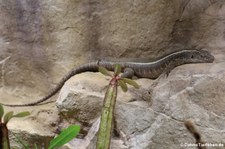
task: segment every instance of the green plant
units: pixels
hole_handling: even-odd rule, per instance
[[[43,148],[54,149],[60,147],[64,145],[70,141],[77,136],[80,130],[80,126],[76,125],[72,125],[67,128],[62,130],[60,134],[56,137],[50,141],[50,145],[48,142],[46,145],[47,146],[41,146],[41,147],[36,144],[35,144],[32,146],[31,146],[27,144],[14,134],[13,134],[16,139],[17,143],[21,144],[24,149],[28,149],[32,148],[37,149],[41,148],[45,147]]]
[[[139,88],[139,86],[136,82],[132,80],[127,78],[123,78],[120,76],[121,70],[121,66],[117,64],[114,68],[114,74],[111,74],[107,69],[103,67],[99,67],[99,72],[100,72],[105,75],[108,76],[112,77],[107,88],[107,90],[104,98],[104,102],[102,110],[101,117],[100,127],[99,127],[97,140],[96,147],[98,149],[106,149],[110,148],[110,144],[112,128],[113,124],[113,117],[114,111],[117,95],[117,88],[119,85],[122,89],[122,90],[126,92],[128,88],[127,85],[128,84],[134,86],[135,88]]]
[[[77,136],[80,130],[80,126],[74,125],[72,125],[67,128],[63,130],[62,131],[57,137],[52,140],[51,141],[48,149],[52,149],[60,147],[67,143]]]
[[[105,96],[104,100],[104,104],[102,110],[100,126],[98,133],[97,144],[96,143],[97,149],[108,149],[110,146],[111,133],[112,129],[113,117],[114,110],[117,94],[117,89],[119,85],[125,93],[128,89],[127,84],[134,86],[135,88],[139,88],[139,86],[136,82],[132,80],[127,78],[123,78],[120,76],[121,70],[121,66],[119,65],[115,65],[115,69],[114,74],[111,74],[108,70],[103,67],[99,67],[99,71],[103,74],[109,76],[113,77],[112,78],[109,83]],[[1,104],[0,107],[0,128],[1,126],[0,135],[0,142],[2,146],[0,148],[5,149],[10,149],[7,124],[11,118],[16,117],[22,117],[26,116],[30,114],[29,112],[22,112],[15,115],[13,115],[13,111],[8,112],[4,116],[4,110]],[[48,149],[52,149],[60,147],[72,140],[75,136],[76,137],[80,130],[80,126],[72,125],[67,128],[63,130],[62,131],[59,135],[50,142]],[[18,143],[19,143],[26,149],[30,146],[26,144],[21,140],[17,137],[16,138]],[[36,149],[38,148],[36,144],[35,143],[34,148]]]
[[[13,113],[14,113],[13,111],[7,112],[4,116],[4,109],[2,105],[0,103],[0,148],[3,149],[10,149],[10,144],[9,140],[7,124],[11,118],[16,117],[24,117],[30,115],[30,113],[26,111],[25,112],[21,112],[17,114],[14,115]],[[77,136],[80,130],[80,126],[74,125],[72,125],[67,128],[63,130],[62,131],[58,136],[51,140],[48,149],[53,149],[62,146],[70,141]],[[24,149],[29,149],[30,147],[29,145],[25,143],[18,137],[14,134],[13,134],[16,139],[17,142],[22,145]],[[38,148],[37,144],[34,144],[34,148],[37,149],[39,149]]]
[[[30,113],[26,111],[22,112],[19,113],[14,115],[14,112],[13,111],[7,112],[4,116],[4,109],[2,105],[0,103],[0,148],[5,149],[10,149],[9,139],[8,132],[7,124],[11,118],[16,117],[24,117],[30,115]]]

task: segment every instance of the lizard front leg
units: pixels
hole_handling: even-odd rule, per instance
[[[121,78],[132,78],[134,75],[134,70],[131,68],[125,68],[122,75],[121,74]]]

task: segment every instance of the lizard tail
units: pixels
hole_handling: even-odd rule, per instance
[[[29,103],[25,104],[19,104],[15,105],[11,104],[3,104],[1,105],[15,107],[30,106],[34,106],[47,100],[54,95],[62,88],[66,81],[72,77],[73,76],[80,73],[88,71],[94,72],[98,71],[98,62],[92,62],[90,63],[89,63],[82,65],[77,68],[73,69],[62,78],[60,82],[56,85],[56,87],[51,90],[50,91],[47,95],[40,99],[34,102]]]

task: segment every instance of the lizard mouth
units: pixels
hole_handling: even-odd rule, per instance
[[[212,63],[215,59],[215,58],[209,51],[201,50],[200,49],[201,53],[200,54],[202,58],[204,63]]]

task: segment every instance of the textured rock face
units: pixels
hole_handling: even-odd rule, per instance
[[[108,83],[109,79],[104,78],[103,74],[97,73],[88,72],[83,74],[79,74],[72,78],[65,84],[60,93],[57,101],[56,104],[59,110],[68,114],[70,113],[73,115],[69,115],[77,119],[82,122],[89,123],[97,118],[98,118],[102,108],[103,100]],[[118,92],[118,102],[130,102],[134,100],[149,101],[151,100],[151,97],[148,91],[148,89],[152,83],[152,80],[145,79],[138,80],[138,82],[142,82],[144,85],[142,90],[138,91],[133,88],[131,88],[131,92],[127,93],[123,93],[120,89]]]
[[[116,148],[123,148],[142,149],[146,148],[153,149],[157,148],[164,149],[180,149],[187,148],[181,144],[190,143],[194,143],[195,141],[186,129],[183,122],[188,119],[191,119],[197,126],[206,143],[224,143],[225,134],[224,129],[224,108],[225,102],[224,98],[225,94],[225,77],[225,63],[209,64],[193,64],[185,65],[175,68],[167,78],[162,77],[158,80],[153,81],[145,79],[138,79],[137,82],[141,85],[141,89],[139,90],[132,89],[126,94],[119,93],[115,111],[116,130],[117,130],[120,136],[113,139],[123,141],[124,146]],[[76,118],[79,122],[91,124],[96,121],[100,114],[105,90],[105,85],[107,85],[107,81],[98,74],[94,73],[85,73],[76,76],[69,80],[63,88],[56,103],[59,110],[73,119]],[[93,133],[93,127],[97,130],[95,123],[88,134],[92,134],[92,139],[85,138],[82,142],[89,142],[89,147],[93,149],[95,139],[93,139],[96,133]],[[150,92],[149,98],[145,98],[138,96]],[[72,144],[76,146],[79,141],[75,140]],[[118,142],[114,142],[116,146]]]
[[[72,1],[48,0],[44,1],[40,0],[26,0],[22,1],[16,0],[0,0],[0,45],[1,49],[0,54],[0,61],[10,57],[1,68],[1,87],[1,92],[5,93],[5,98],[9,97],[8,102],[14,101],[18,99],[18,95],[23,99],[33,98],[47,93],[48,89],[62,77],[68,70],[77,65],[95,59],[105,57],[155,57],[181,48],[200,47],[206,48],[214,53],[219,59],[218,61],[225,60],[224,56],[224,22],[222,21],[224,16],[224,1],[218,0],[211,1],[207,0],[192,1],[184,0],[176,0],[168,1],[162,0],[152,1],[142,0],[136,1],[122,0],[104,2],[96,0],[82,0]],[[16,94],[12,97],[12,91]]]
[[[166,54],[179,49],[196,47],[206,49],[214,54],[216,64],[211,67],[206,65],[197,65],[181,67],[172,72],[168,79],[162,79],[155,88],[151,88],[152,81],[144,79],[137,80],[144,87],[138,91],[133,89],[127,94],[119,93],[120,97],[118,103],[116,113],[120,138],[114,138],[114,148],[126,148],[126,144],[132,148],[169,148],[180,148],[179,144],[186,142],[195,142],[187,132],[182,123],[184,119],[191,118],[197,123],[206,141],[210,141],[210,135],[213,135],[212,142],[219,142],[224,136],[223,132],[224,82],[224,77],[225,46],[224,26],[225,0],[136,0],[118,0],[110,1],[88,0],[0,0],[0,93],[1,97],[0,102],[9,103],[27,103],[47,93],[69,69],[82,63],[100,58],[109,57],[154,57]],[[98,117],[102,103],[102,99],[107,81],[97,74],[87,74],[71,79],[76,84],[66,85],[60,95],[62,97],[57,102],[59,110],[63,112],[69,111],[78,113],[75,115],[70,114],[71,118],[78,118],[81,123],[92,124]],[[31,124],[27,130],[28,136],[38,134],[43,137],[43,132],[49,130],[44,135],[52,136],[55,129],[47,124],[53,122],[41,118],[36,121],[37,115],[35,115],[23,124]],[[19,128],[15,125],[21,122],[15,120],[10,126],[13,131],[25,131],[22,122]],[[86,142],[85,148],[91,145],[94,141],[94,127]],[[33,127],[39,127],[41,131],[29,133]],[[43,112],[44,117],[48,117],[50,112]],[[53,108],[46,105],[47,111]],[[95,81],[86,79],[95,77]],[[59,121],[58,117],[51,121]],[[43,109],[35,108],[36,112]],[[83,80],[81,83],[76,80]],[[33,111],[34,109],[24,108]],[[68,86],[74,90],[69,90]],[[88,131],[90,126],[86,126]],[[162,140],[166,143],[161,144]],[[149,90],[152,93],[150,97]]]

